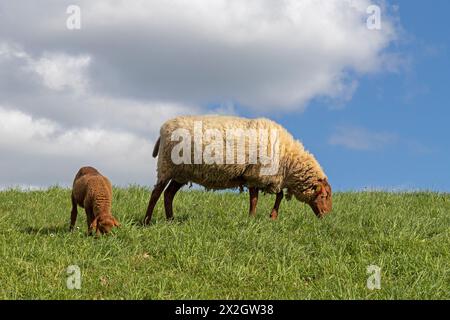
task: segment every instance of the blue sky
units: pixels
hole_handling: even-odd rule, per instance
[[[415,0],[391,1],[399,7],[399,16],[404,32],[403,38],[398,45],[393,46],[390,51],[399,53],[408,64],[395,73],[385,72],[360,78],[358,87],[350,101],[336,105],[332,102],[314,100],[303,113],[280,115],[276,119],[284,125],[314,153],[325,169],[336,190],[358,190],[364,188],[377,188],[401,190],[423,189],[450,192],[450,136],[449,132],[450,106],[450,26],[448,20],[450,9],[450,1],[442,0],[425,1]],[[364,149],[339,145],[330,145],[330,137],[338,126],[343,130],[358,127],[357,134],[361,131],[367,133],[368,137],[361,137],[371,141],[370,135],[381,135],[379,143],[372,141],[374,145]]]

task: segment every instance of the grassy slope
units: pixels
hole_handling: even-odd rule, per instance
[[[306,299],[319,299],[450,298],[450,196],[428,193],[406,194],[371,193],[341,193],[335,195],[334,213],[321,221],[315,218],[308,208],[295,201],[283,202],[279,221],[273,222],[268,219],[268,213],[273,201],[273,196],[261,196],[256,219],[247,217],[248,194],[218,193],[195,191],[179,193],[175,201],[175,222],[165,222],[160,202],[157,207],[154,224],[146,228],[140,226],[149,196],[148,190],[137,188],[115,189],[114,212],[123,226],[112,235],[97,239],[86,236],[86,216],[81,209],[77,224],[80,229],[72,234],[67,232],[70,208],[70,190],[54,188],[44,192],[0,191],[0,298],[79,299],[123,298],[152,299]],[[372,264],[382,267],[382,290],[371,291],[366,288],[366,267]],[[68,290],[66,286],[66,268],[74,263],[82,269],[82,290]]]

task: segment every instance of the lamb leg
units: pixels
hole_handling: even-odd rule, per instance
[[[92,222],[93,222],[95,218],[93,208],[91,207],[86,207],[85,209],[87,217],[88,235],[92,235]]]
[[[74,228],[76,221],[78,213],[77,203],[73,195],[73,193],[71,198],[72,200],[71,221],[70,224],[70,230],[71,232]]]

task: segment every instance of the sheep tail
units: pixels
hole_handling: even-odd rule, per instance
[[[155,159],[158,155],[160,144],[160,137],[159,137],[154,147],[152,156],[153,156]]]

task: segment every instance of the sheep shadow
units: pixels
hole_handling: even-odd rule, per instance
[[[58,234],[69,233],[69,226],[61,225],[57,226],[41,227],[27,227],[23,229],[23,232],[32,235],[47,235],[52,236]]]
[[[182,224],[187,222],[190,218],[188,214],[181,214],[174,216],[174,219],[169,221],[164,218],[160,220],[159,218],[158,221],[153,217],[149,224],[147,225],[144,224],[144,219],[141,217],[132,217],[130,220],[130,225],[134,227],[138,227],[143,228],[154,226],[155,224],[163,222],[165,223],[178,224]]]

